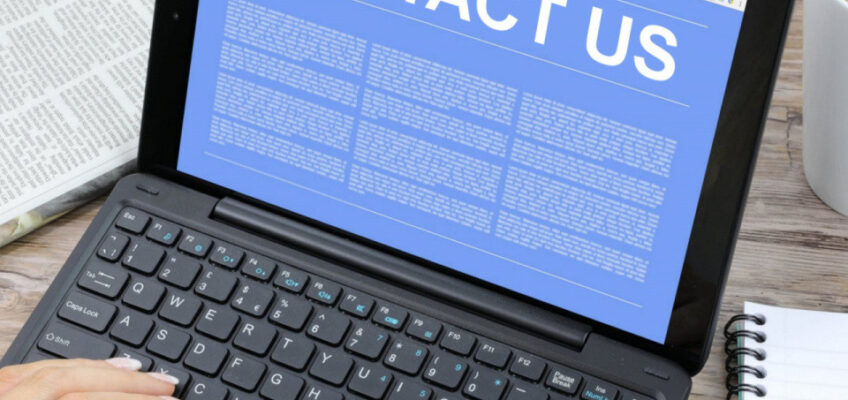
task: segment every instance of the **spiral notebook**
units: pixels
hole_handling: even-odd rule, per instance
[[[729,398],[738,393],[739,399],[790,400],[848,399],[848,314],[790,309],[745,302],[744,314],[733,317],[726,326],[725,334],[728,341],[726,346]]]

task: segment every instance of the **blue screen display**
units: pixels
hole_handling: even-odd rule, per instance
[[[239,0],[200,2],[178,163],[181,171],[656,342],[664,342],[745,7],[732,0]]]

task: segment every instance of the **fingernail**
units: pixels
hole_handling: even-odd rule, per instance
[[[142,363],[138,360],[122,357],[105,360],[105,362],[111,365],[116,368],[121,369],[135,371],[139,371],[142,367]]]
[[[178,385],[179,383],[179,379],[169,375],[158,373],[149,373],[150,376],[157,379],[174,385]]]
[[[168,400],[179,400],[174,397],[170,396],[160,396],[161,399]]]

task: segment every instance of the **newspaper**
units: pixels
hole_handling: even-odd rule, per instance
[[[137,149],[154,0],[0,0],[0,247],[109,190],[118,178],[132,170]]]

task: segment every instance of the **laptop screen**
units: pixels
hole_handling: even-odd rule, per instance
[[[177,169],[296,213],[651,340],[664,343],[743,16],[744,0],[325,0],[296,1],[247,0],[200,1]]]

